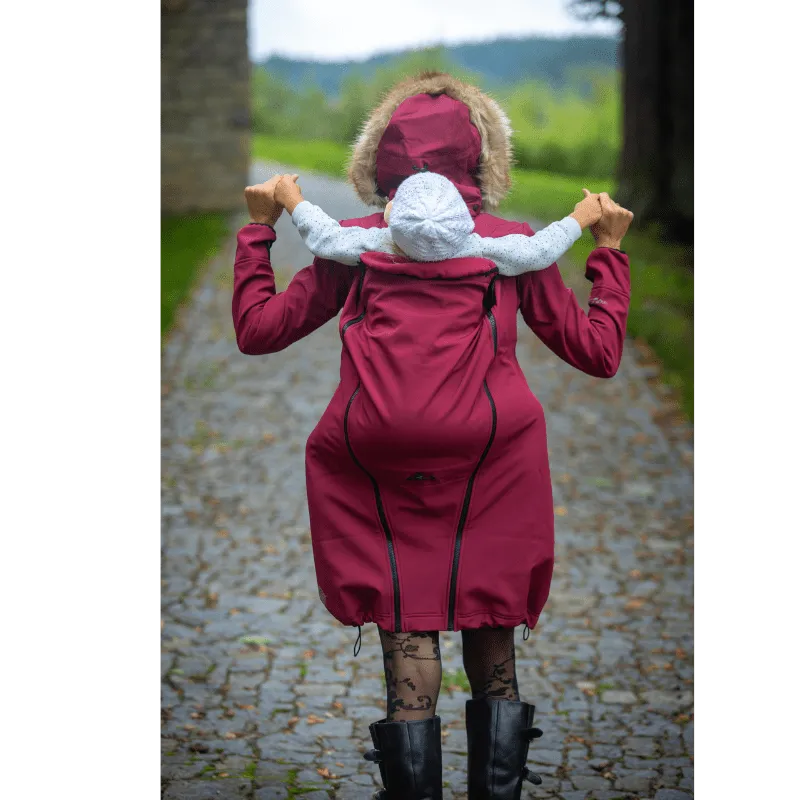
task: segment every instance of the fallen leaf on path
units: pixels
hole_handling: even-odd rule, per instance
[[[338,777],[330,772],[328,768],[324,767],[325,768],[317,768],[317,773],[321,776],[327,779],[332,779]]]

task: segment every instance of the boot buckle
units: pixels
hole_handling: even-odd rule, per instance
[[[372,749],[364,753],[363,757],[367,760],[373,762],[378,762],[382,760],[382,755],[380,750],[376,749]]]
[[[542,778],[537,774],[533,772],[526,767],[523,767],[523,778],[527,780],[536,785],[542,784]]]

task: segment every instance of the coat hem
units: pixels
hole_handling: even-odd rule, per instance
[[[453,631],[475,629],[481,627],[515,627],[525,624],[533,631],[541,613],[526,612],[519,614],[509,615],[487,610],[481,610],[465,614],[456,614]],[[401,632],[435,631],[447,631],[447,614],[422,612],[403,614]],[[374,623],[385,630],[394,631],[394,614],[370,614],[365,612],[347,619],[336,618],[345,626],[358,626]]]

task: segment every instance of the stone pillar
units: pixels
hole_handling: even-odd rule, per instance
[[[247,0],[161,0],[161,144],[161,192],[162,212],[171,213],[212,210],[228,210],[242,207],[250,157],[250,68],[247,37]]]

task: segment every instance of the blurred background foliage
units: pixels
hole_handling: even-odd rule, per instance
[[[279,59],[283,72],[270,71],[270,61],[254,66],[252,76],[252,117],[254,133],[276,138],[327,141],[349,146],[355,140],[365,119],[387,90],[403,78],[425,69],[442,70],[491,92],[510,116],[514,131],[513,142],[518,168],[548,170],[565,175],[609,177],[615,173],[620,147],[620,80],[618,71],[608,59],[586,66],[587,56],[594,52],[590,38],[584,48],[566,47],[562,49],[582,56],[580,64],[569,64],[555,79],[544,69],[541,77],[530,77],[503,84],[454,60],[448,48],[441,46],[400,54],[393,59],[351,72],[343,65],[328,65],[331,75],[340,75],[338,84],[333,84],[330,75],[325,80],[328,91],[308,79],[321,70],[292,71],[286,68],[287,59]],[[502,56],[504,49],[502,40],[479,46],[479,50]],[[513,65],[505,58],[509,74],[514,74]],[[533,47],[537,40],[528,40]]]

